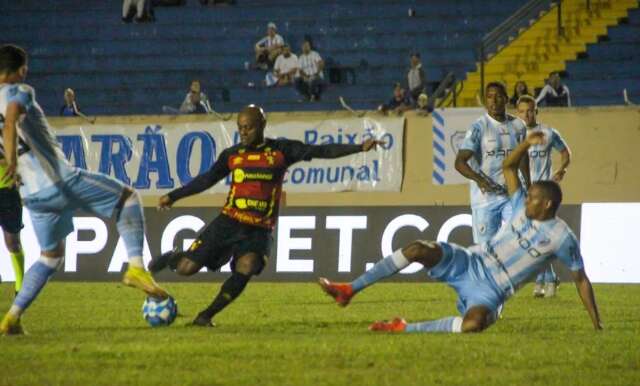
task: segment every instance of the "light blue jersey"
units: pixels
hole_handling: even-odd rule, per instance
[[[26,111],[17,124],[18,144],[18,173],[21,178],[20,194],[24,197],[31,195],[54,185],[75,173],[76,169],[68,163],[57,140],[49,127],[42,109],[35,100],[35,93],[32,87],[25,84],[0,84],[0,124],[2,128],[7,109],[10,103],[16,102]],[[4,148],[0,146],[0,151],[4,152]],[[0,135],[0,145],[2,145],[2,140]]]
[[[526,129],[524,123],[520,120],[508,114],[505,122],[499,122],[485,114],[473,123],[467,133],[460,149],[473,151],[473,157],[470,165],[477,172],[483,174],[495,183],[504,187],[505,183],[502,167],[502,163],[505,158],[526,137]],[[490,205],[495,202],[508,201],[505,186],[504,194],[482,193],[475,181],[470,181],[470,200],[472,208],[478,208]]]
[[[533,145],[529,148],[528,153],[530,161],[530,170],[531,182],[551,179],[552,165],[551,150],[554,149],[560,152],[566,149],[567,147],[566,143],[557,130],[554,129],[542,124],[538,124],[536,127],[528,129],[529,132],[543,132],[545,137],[545,144]]]
[[[24,204],[28,209],[41,248],[46,251],[53,250],[73,229],[73,213],[77,210],[84,210],[105,217],[110,217],[114,214],[126,187],[119,181],[106,175],[82,170],[71,165],[66,159],[55,136],[49,127],[42,109],[35,100],[34,91],[30,86],[22,84],[0,84],[0,114],[4,115],[9,104],[15,102],[24,108],[25,112],[17,124],[18,136],[18,170],[22,183],[20,191]]]
[[[546,221],[540,221],[527,218],[525,214],[525,208],[526,192],[521,189],[510,198],[514,213],[511,220],[488,242],[470,247],[471,252],[481,255],[485,264],[496,284],[509,296],[531,276],[537,273],[555,256],[572,271],[577,271],[583,268],[583,261],[580,253],[579,242],[566,223],[557,217]]]

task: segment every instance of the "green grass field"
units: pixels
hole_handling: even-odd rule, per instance
[[[141,319],[142,294],[115,283],[69,283],[51,282],[24,317],[23,324],[29,335],[17,337],[0,337],[0,385],[395,385],[569,385],[640,385],[640,285],[596,285],[595,290],[605,327],[603,332],[595,332],[573,286],[565,283],[555,299],[534,299],[530,297],[531,287],[527,287],[506,304],[503,319],[482,334],[465,335],[429,334],[375,334],[366,329],[371,321],[400,315],[414,321],[456,314],[454,292],[440,284],[379,284],[361,293],[347,309],[340,309],[313,284],[270,283],[251,283],[240,299],[216,318],[216,329],[188,328],[184,326],[218,289],[218,284],[170,284],[166,286],[178,300],[182,315],[171,327],[152,329]],[[12,285],[0,284],[0,308],[4,312],[10,304]]]

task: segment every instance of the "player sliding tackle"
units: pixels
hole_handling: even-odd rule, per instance
[[[129,267],[122,280],[126,285],[139,288],[151,296],[165,298],[167,294],[144,269],[142,257],[144,226],[142,207],[137,193],[120,182],[104,174],[88,172],[74,167],[68,163],[39,105],[35,100],[35,92],[29,85],[22,84],[28,71],[26,51],[16,46],[6,45],[0,47],[0,127],[2,136],[0,153],[6,160],[5,172],[0,178],[3,183],[20,181],[20,191],[24,204],[29,210],[37,238],[41,248],[41,255],[24,276],[23,285],[10,309],[0,323],[0,335],[19,334],[23,333],[20,320],[21,316],[38,295],[51,276],[62,266],[65,254],[65,238],[73,229],[72,215],[77,210],[83,210],[105,217],[115,217],[118,231],[125,243],[129,259]]]
[[[270,251],[271,233],[277,219],[283,180],[288,166],[300,161],[308,161],[315,158],[336,158],[369,151],[384,143],[370,138],[360,145],[341,144],[309,145],[295,140],[264,138],[264,131],[267,123],[263,108],[250,104],[239,113],[237,120],[240,143],[223,151],[210,170],[200,175],[186,185],[160,198],[158,205],[160,209],[168,209],[179,199],[199,193],[211,187],[228,175],[232,174],[232,182],[225,206],[222,211],[199,235],[187,251],[173,251],[153,259],[149,265],[149,271],[158,272],[168,266],[181,275],[190,276],[200,271],[203,266],[215,271],[231,260],[232,274],[223,284],[218,294],[210,305],[199,313],[192,324],[196,326],[212,327],[211,319],[220,312],[242,293],[252,276],[260,274],[264,267]]]
[[[409,323],[399,317],[389,321],[375,322],[369,328],[375,331],[408,332],[481,332],[497,320],[499,307],[531,276],[536,273],[552,259],[557,258],[570,269],[581,299],[596,329],[602,328],[591,284],[585,273],[577,239],[564,221],[555,216],[562,199],[561,189],[555,181],[539,181],[532,184],[527,193],[522,187],[518,175],[518,165],[531,146],[544,143],[544,133],[534,131],[503,161],[503,170],[509,198],[513,206],[513,214],[510,219],[493,238],[483,243],[466,248],[450,243],[422,241],[415,241],[380,261],[371,269],[351,283],[333,283],[321,277],[319,283],[323,290],[335,299],[339,305],[346,306],[354,295],[373,283],[392,275],[414,262],[422,264],[432,278],[449,284],[458,294],[457,308],[462,316],[452,316],[432,321]]]

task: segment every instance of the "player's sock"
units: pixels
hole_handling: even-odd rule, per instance
[[[424,322],[414,323],[408,323],[405,329],[405,332],[442,332],[459,333],[461,332],[462,324],[463,319],[457,315],[456,317],[449,317],[437,320]]]
[[[29,268],[25,275],[22,288],[16,297],[12,306],[9,312],[13,315],[18,317],[26,310],[42,289],[49,279],[58,269],[63,264],[64,258],[52,258],[40,256],[39,260]]]
[[[540,271],[536,277],[535,283],[538,284],[544,284],[545,275],[545,271]]]
[[[351,283],[352,287],[354,293],[360,291],[370,285],[382,279],[390,276],[394,274],[409,265],[410,263],[403,254],[401,249],[398,249],[391,255],[379,261],[369,270],[364,273]]]
[[[555,283],[557,278],[556,274],[551,264],[550,263],[544,272],[544,282],[547,283]]]
[[[15,289],[16,293],[20,291],[22,285],[24,273],[24,253],[22,249],[17,252],[10,252],[10,255],[15,275]]]
[[[138,194],[134,192],[126,200],[118,216],[117,223],[117,228],[120,235],[124,240],[127,251],[130,266],[142,268],[144,265],[142,256],[143,254],[144,232],[144,216]]]
[[[240,295],[243,291],[252,276],[234,272],[229,279],[224,282],[218,294],[214,300],[206,309],[199,313],[198,319],[210,320],[215,315],[221,311]]]

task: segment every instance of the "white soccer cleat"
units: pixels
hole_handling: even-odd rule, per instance
[[[533,292],[533,297],[536,298],[544,297],[545,295],[545,289],[542,283],[536,283]]]

